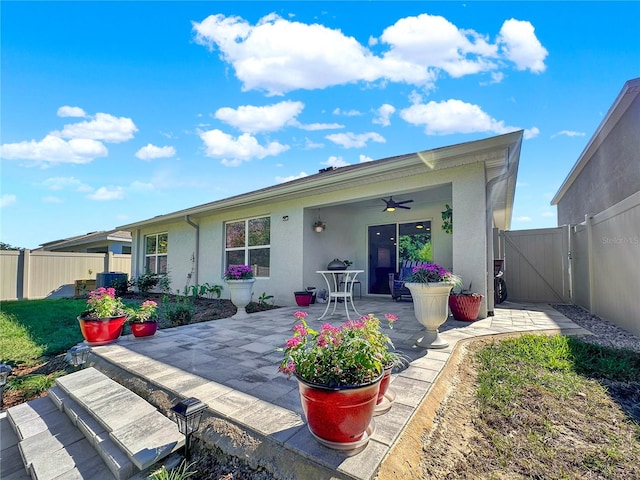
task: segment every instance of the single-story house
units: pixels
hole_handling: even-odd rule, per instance
[[[228,264],[247,264],[253,266],[257,279],[253,287],[254,297],[264,293],[274,296],[277,305],[295,305],[294,292],[310,286],[322,288],[324,279],[315,271],[324,270],[334,258],[353,262],[352,269],[364,270],[361,280],[363,295],[389,296],[388,273],[397,271],[400,263],[416,245],[433,261],[446,267],[462,277],[464,283],[485,296],[480,314],[481,319],[493,311],[493,266],[496,232],[510,227],[523,131],[519,131],[481,140],[332,169],[325,169],[314,175],[118,227],[132,232],[132,274],[134,278],[148,270],[156,273],[169,271],[173,290],[182,290],[186,284],[223,284],[223,273]],[[453,233],[447,233],[441,228],[448,204],[453,210]],[[313,227],[319,219],[327,227],[318,234]]]
[[[99,253],[131,254],[132,237],[130,231],[116,230],[108,231],[97,231],[69,238],[51,241],[41,244],[39,250],[60,252]]]

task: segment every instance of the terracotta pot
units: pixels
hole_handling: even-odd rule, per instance
[[[311,302],[313,297],[313,293],[312,292],[302,291],[297,291],[299,292],[294,292],[295,299],[298,306],[305,307],[309,306]]]
[[[449,298],[449,307],[451,310],[452,314],[456,320],[465,321],[474,321],[477,319],[483,297],[482,295],[451,295]]]
[[[337,387],[333,388],[309,383],[298,377],[299,392],[304,413],[310,431],[320,443],[331,448],[344,449],[344,445],[352,445],[356,448],[363,445],[363,440],[368,442],[367,431],[372,421],[382,375],[373,382],[360,386]]]
[[[117,340],[121,335],[126,318],[126,314],[122,316],[98,318],[85,317],[87,318],[77,317],[83,337],[89,345],[103,345],[111,343]]]
[[[147,321],[145,322],[137,322],[131,323],[130,327],[132,332],[135,337],[142,337],[151,336],[155,334],[159,324],[155,321]]]

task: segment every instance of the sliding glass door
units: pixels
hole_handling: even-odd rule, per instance
[[[369,254],[368,271],[369,282],[368,289],[369,294],[390,294],[389,281],[389,274],[398,272],[398,265],[402,264],[402,260],[432,261],[431,226],[430,221],[420,221],[422,222],[397,223],[369,226],[368,231]]]

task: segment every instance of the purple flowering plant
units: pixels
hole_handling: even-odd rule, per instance
[[[366,315],[356,320],[350,320],[337,327],[327,323],[322,325],[320,331],[312,330],[305,321],[306,312],[298,311],[294,315],[299,322],[293,328],[294,335],[286,341],[284,348],[277,349],[284,352],[283,359],[279,367],[279,371],[289,377],[294,375],[307,382],[334,388],[355,385],[363,385],[374,381],[380,377],[384,368],[397,362],[399,355],[393,351],[393,345],[388,335],[380,330],[380,320],[373,314]],[[392,314],[386,314],[385,317],[391,329],[397,317]]]
[[[426,263],[424,264],[413,267],[412,273],[409,278],[405,280],[408,283],[437,283],[442,282],[454,285],[461,285],[461,278],[448,271],[443,267],[434,263]]]
[[[250,279],[254,278],[254,274],[252,268],[247,265],[230,265],[225,271],[223,276],[224,280],[237,280]]]

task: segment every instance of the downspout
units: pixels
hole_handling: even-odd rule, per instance
[[[191,221],[189,215],[185,215],[184,219],[186,223],[187,223],[195,229],[195,245],[194,260],[193,285],[198,285],[199,283],[198,269],[199,259],[199,225]]]
[[[487,316],[494,316],[495,300],[494,284],[493,245],[493,209],[486,208],[486,231],[487,239],[492,239],[487,242],[487,275],[491,277],[487,279]],[[511,155],[516,149],[510,149],[508,153],[508,164],[506,172],[488,181],[486,185],[486,195],[487,201],[491,206],[491,201],[493,189],[498,183],[507,179],[513,175],[514,162],[511,161]]]

